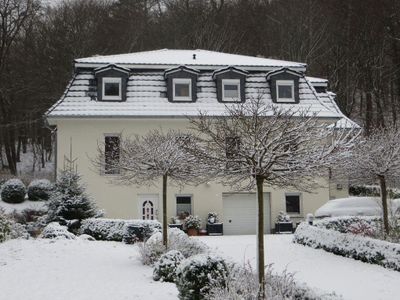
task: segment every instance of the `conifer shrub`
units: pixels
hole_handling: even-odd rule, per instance
[[[156,263],[153,270],[153,278],[155,281],[162,280],[160,281],[173,282],[176,280],[176,270],[179,265],[181,261],[185,259],[181,252],[176,250],[170,250],[161,256],[159,260]]]

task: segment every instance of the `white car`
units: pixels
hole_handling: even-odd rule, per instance
[[[348,198],[344,198],[331,200],[316,210],[315,215],[316,218],[330,217],[341,216],[378,216],[382,215],[382,210],[381,201],[380,197],[350,197]],[[400,199],[395,199],[387,201],[392,203],[391,204],[392,211],[399,212],[400,206]]]

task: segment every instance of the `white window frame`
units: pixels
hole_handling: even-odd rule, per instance
[[[279,102],[295,102],[294,85],[294,81],[292,80],[277,80],[276,83],[276,97],[277,97],[276,101]],[[291,86],[292,93],[292,97],[290,98],[284,98],[279,96],[279,87],[280,85],[285,86]]]
[[[302,193],[298,192],[291,192],[289,193],[285,193],[284,197],[285,212],[291,216],[298,217],[303,215],[303,206]],[[286,203],[286,196],[298,196],[299,198],[299,213],[289,212],[287,212]]]
[[[102,80],[102,100],[122,100],[122,80],[121,78],[113,77],[104,77]],[[119,83],[119,96],[109,96],[105,95],[105,84],[107,83]]]
[[[241,100],[240,83],[240,79],[222,79],[222,101],[231,101],[240,102]],[[238,97],[236,98],[229,97],[225,97],[225,85],[236,85],[238,89]]]
[[[173,90],[173,100],[176,101],[192,101],[192,79],[190,78],[173,78],[172,82]],[[175,91],[175,85],[178,84],[188,84],[189,86],[189,95],[188,97],[184,96],[176,96]]]
[[[177,197],[190,197],[191,200],[190,201],[191,215],[194,215],[194,209],[193,194],[175,194],[175,203],[176,207],[175,208],[176,214],[178,214],[178,208],[177,201]]]

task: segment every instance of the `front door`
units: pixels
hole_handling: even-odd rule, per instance
[[[139,217],[144,220],[155,220],[157,219],[158,209],[158,195],[156,194],[147,194],[143,195],[139,195],[139,208],[138,206],[139,213]]]

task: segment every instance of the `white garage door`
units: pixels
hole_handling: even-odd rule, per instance
[[[223,230],[225,235],[255,234],[257,226],[257,201],[255,193],[223,193]],[[270,193],[264,193],[264,233],[270,233],[271,228],[270,205]]]

